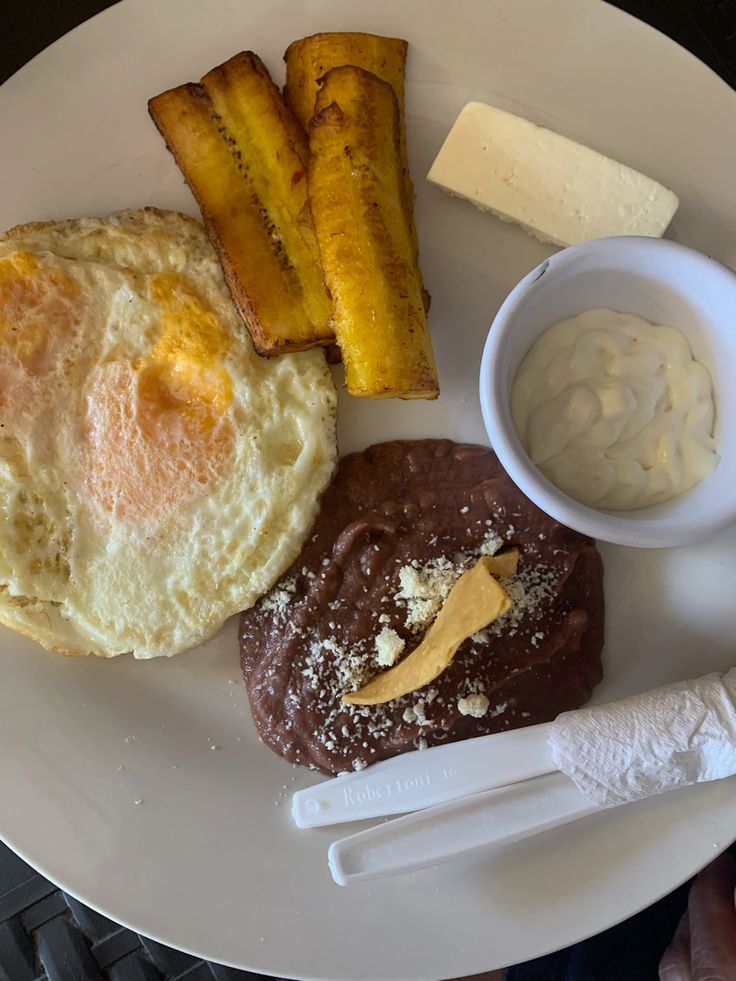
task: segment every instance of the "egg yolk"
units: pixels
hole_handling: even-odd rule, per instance
[[[234,428],[226,413],[233,400],[232,380],[222,360],[229,351],[229,338],[186,276],[159,273],[149,280],[150,295],[160,310],[161,335],[149,354],[132,366],[119,362],[102,366],[87,397],[88,414],[85,435],[85,468],[88,490],[106,512],[130,519],[162,518],[199,496],[225,471],[233,450]]]
[[[151,371],[166,391],[166,396],[185,406],[206,405],[221,416],[232,402],[232,384],[230,376],[222,361],[229,351],[229,339],[213,313],[206,309],[202,300],[186,278],[177,274],[159,274],[152,277],[150,283],[151,296],[161,309],[161,336],[151,352],[138,368],[144,373]]]

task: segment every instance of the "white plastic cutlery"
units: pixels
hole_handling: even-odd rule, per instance
[[[294,793],[292,800],[292,816],[299,828],[310,828],[415,811],[542,775],[555,770],[547,740],[548,725],[537,725],[504,733],[495,734],[401,755],[354,773],[346,774]]]
[[[341,886],[392,875],[411,872],[492,848],[505,846],[602,810],[582,794],[568,777],[556,772],[457,800],[393,820],[334,842],[328,852],[328,862],[334,880]]]
[[[334,842],[327,855],[334,881],[342,885],[421,869],[493,848],[499,848],[597,812],[685,786],[736,776],[736,667],[725,674],[713,673],[605,704],[563,713],[552,723],[472,739],[398,757],[294,794],[293,817],[300,828],[417,811]]]

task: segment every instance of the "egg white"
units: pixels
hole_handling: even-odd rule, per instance
[[[0,238],[0,329],[0,621],[63,653],[115,656],[129,651],[141,658],[173,654],[204,641],[232,614],[251,605],[293,563],[317,514],[320,495],[333,473],[336,458],[334,386],[322,352],[312,351],[266,360],[257,355],[233,307],[217,260],[201,226],[182,215],[145,208],[108,217],[22,225]],[[177,359],[162,362],[166,384],[175,394],[157,417],[157,402],[148,403],[143,424],[137,417],[140,395],[120,396],[122,391],[136,392],[164,333],[166,311],[152,287],[164,277],[174,285],[169,320],[182,310],[177,283],[212,315],[210,336],[225,339],[202,370],[195,365],[194,390]],[[181,441],[181,432],[196,434],[193,442]],[[19,308],[24,318],[19,327],[13,320]]]

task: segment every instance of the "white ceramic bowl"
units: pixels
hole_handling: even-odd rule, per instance
[[[689,544],[707,537],[736,519],[736,273],[718,262],[673,241],[639,237],[613,237],[591,241],[562,250],[529,273],[509,294],[494,319],[485,345],[480,374],[480,400],[485,425],[492,444],[503,465],[520,489],[545,512],[577,531],[608,542],[641,547],[665,547]],[[536,338],[553,323],[596,307],[608,307],[679,328],[688,338],[694,354],[711,372],[716,402],[716,436],[720,461],[714,472],[685,494],[664,503],[632,511],[602,511],[582,505],[557,488],[533,465],[516,433],[509,408],[510,387],[520,363]]]

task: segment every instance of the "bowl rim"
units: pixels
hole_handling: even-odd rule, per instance
[[[492,321],[485,342],[480,366],[479,391],[482,417],[491,445],[505,469],[521,491],[550,516],[578,532],[609,543],[635,547],[654,548],[681,546],[698,542],[736,521],[736,494],[730,508],[712,517],[702,515],[670,525],[666,519],[628,518],[626,512],[614,513],[589,507],[569,496],[544,476],[528,456],[516,432],[508,403],[509,382],[500,375],[507,343],[519,305],[536,282],[551,271],[576,263],[593,253],[626,255],[632,246],[678,255],[716,272],[733,291],[736,301],[736,272],[717,260],[693,248],[671,240],[642,236],[609,236],[569,246],[544,260],[522,278],[507,295]]]

